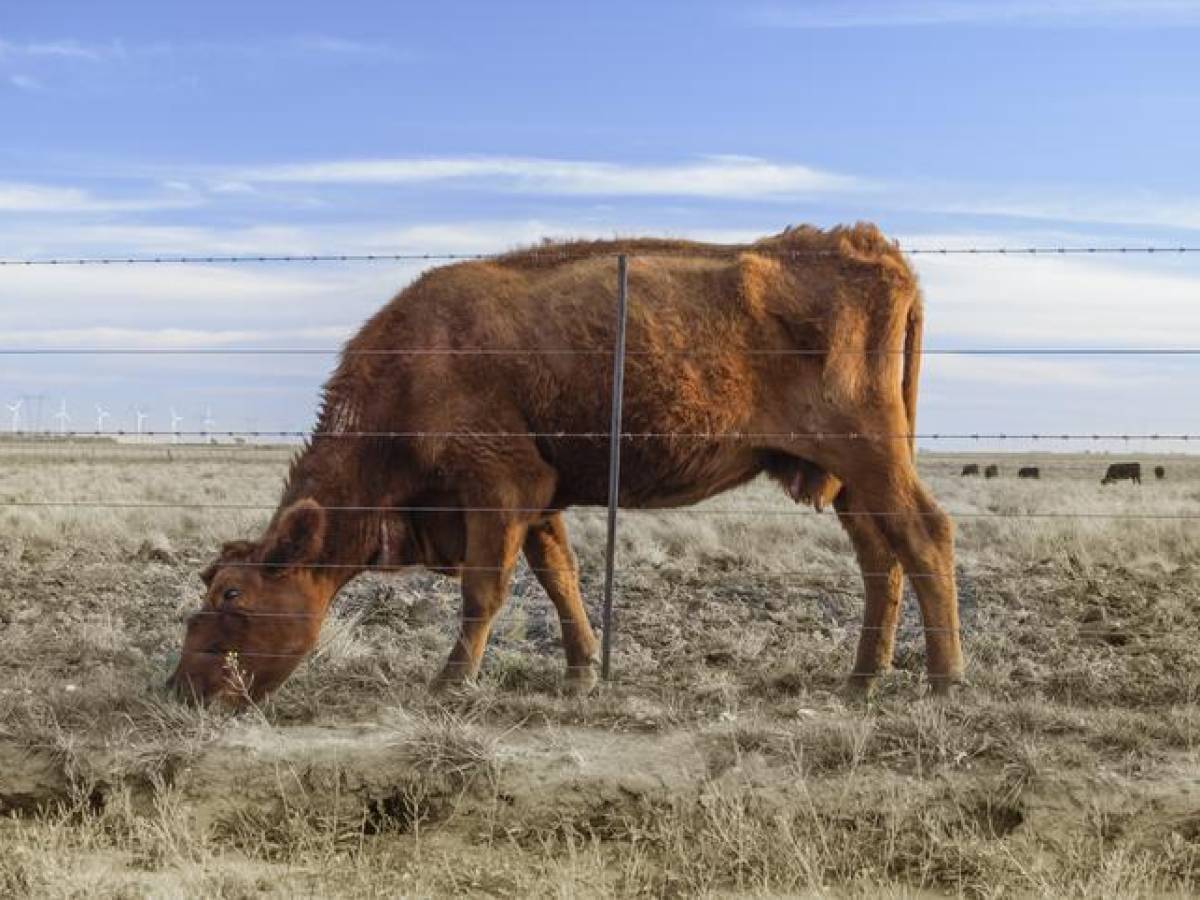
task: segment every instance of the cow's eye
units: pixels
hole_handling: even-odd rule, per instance
[[[227,589],[222,593],[223,600],[227,602],[237,600],[241,595],[241,590],[237,588],[232,587]]]

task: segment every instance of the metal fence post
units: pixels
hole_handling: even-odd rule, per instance
[[[625,358],[628,276],[627,278],[627,256],[622,254],[618,256],[617,314],[612,379],[612,407],[610,427],[609,487],[603,609],[602,657],[601,673],[604,679],[609,680],[611,672],[611,651],[613,635],[613,593],[616,533],[619,493],[623,389]]]

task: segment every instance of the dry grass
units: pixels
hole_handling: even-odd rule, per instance
[[[971,688],[947,704],[924,697],[919,621],[907,603],[895,670],[870,706],[847,706],[838,690],[853,649],[861,601],[851,553],[832,516],[800,515],[766,485],[711,501],[707,510],[747,509],[739,515],[629,513],[622,518],[617,681],[585,701],[563,694],[555,615],[527,572],[498,624],[479,687],[450,698],[430,698],[424,686],[450,645],[457,608],[456,585],[433,576],[361,578],[340,597],[317,652],[277,697],[243,718],[182,707],[161,694],[184,616],[200,597],[195,573],[221,540],[255,533],[269,512],[4,507],[0,532],[0,812],[0,895],[188,896],[489,894],[499,896],[810,894],[917,896],[928,890],[969,895],[1188,895],[1200,888],[1200,805],[1184,789],[1200,776],[1200,607],[1200,531],[1190,519],[1112,519],[1106,513],[1200,513],[1200,462],[1168,458],[1168,482],[1099,487],[1103,457],[1041,457],[1042,482],[960,480],[961,457],[923,455],[922,465],[940,500],[959,516],[959,568]],[[76,498],[269,505],[277,495],[287,452],[111,447],[0,448],[0,497],[10,502]],[[597,597],[604,516],[587,510],[570,514],[588,597]],[[1089,512],[1082,520],[1043,514]]]

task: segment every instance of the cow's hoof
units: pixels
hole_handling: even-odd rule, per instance
[[[457,664],[447,664],[435,679],[430,683],[430,691],[441,694],[456,692],[471,686],[474,680],[468,667]]]
[[[936,698],[946,699],[954,697],[963,692],[970,685],[961,672],[947,675],[937,675],[931,674],[927,675],[930,695]]]
[[[842,693],[845,700],[851,703],[861,703],[869,701],[876,692],[879,678],[878,674],[862,674],[852,673],[847,679],[843,687]]]
[[[567,694],[575,696],[585,696],[589,694],[595,689],[599,682],[598,664],[594,662],[588,665],[569,667],[564,682],[564,689]]]

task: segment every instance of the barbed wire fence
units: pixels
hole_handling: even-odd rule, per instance
[[[608,431],[489,432],[270,430],[11,429],[0,453],[20,453],[24,442],[37,443],[30,453],[45,453],[49,444],[94,439],[142,439],[199,440],[199,444],[162,445],[166,453],[203,452],[243,453],[264,448],[252,442],[239,447],[208,443],[217,439],[298,442],[316,438],[405,440],[439,438],[464,440],[533,439],[608,442],[609,465],[601,612],[602,676],[610,679],[617,573],[660,572],[662,567],[616,566],[622,447],[641,441],[686,440],[713,442],[783,439],[857,442],[888,440],[904,441],[1089,442],[1195,442],[1200,436],[1189,432],[1146,433],[956,432],[876,433],[773,432],[639,432],[623,430],[623,380],[627,359],[656,352],[626,347],[629,258],[679,254],[679,249],[599,252],[552,248],[521,252],[548,262],[566,262],[608,256],[616,262],[614,345],[595,348],[412,347],[364,350],[312,347],[208,347],[0,346],[0,357],[57,356],[332,356],[345,353],[378,356],[444,357],[449,356],[588,356],[611,360],[611,417]],[[421,263],[484,262],[504,257],[503,253],[362,253],[115,256],[0,259],[0,268],[93,266],[396,262]],[[909,256],[969,256],[1046,257],[1113,255],[1163,256],[1200,253],[1200,246],[1145,246],[903,247]],[[933,347],[921,350],[924,356],[1198,357],[1200,347]],[[0,498],[0,508],[271,511],[275,504],[88,499],[28,500]],[[1200,521],[1200,512],[998,511],[948,510],[954,519],[1078,519]],[[509,512],[539,514],[546,510],[455,506],[346,505],[324,507],[335,514]],[[653,515],[809,517],[820,515],[814,510],[744,507],[653,510]],[[763,578],[802,578],[817,581],[857,582],[889,573],[859,572],[820,574],[805,570],[759,572]],[[780,350],[750,348],[749,355],[830,357],[837,348]],[[350,568],[358,572],[396,572],[407,566],[318,562],[313,568]],[[840,515],[878,517],[913,515],[906,510],[845,511]],[[248,612],[250,618],[311,618],[313,613]],[[790,250],[777,253],[790,258],[835,255],[835,250]],[[1111,636],[1118,632],[1108,629],[1076,629],[1080,635]],[[905,573],[908,579],[942,578],[951,573]],[[746,247],[714,247],[712,256],[745,251]],[[1055,465],[1055,469],[1096,472],[1096,466]],[[245,656],[293,657],[310,653],[258,653]],[[701,357],[722,351],[701,349],[681,354]],[[899,351],[855,352],[855,356],[894,355]],[[501,567],[457,567],[458,571],[478,570],[501,571]],[[230,562],[230,566],[265,567],[267,563]],[[459,616],[459,623],[497,620]],[[532,575],[557,571],[528,566]],[[878,627],[859,624],[848,626],[861,631]],[[1125,631],[1127,637],[1157,633]],[[978,572],[973,577],[991,577],[995,572]],[[945,630],[921,626],[921,633]],[[203,609],[195,615],[218,615]]]

